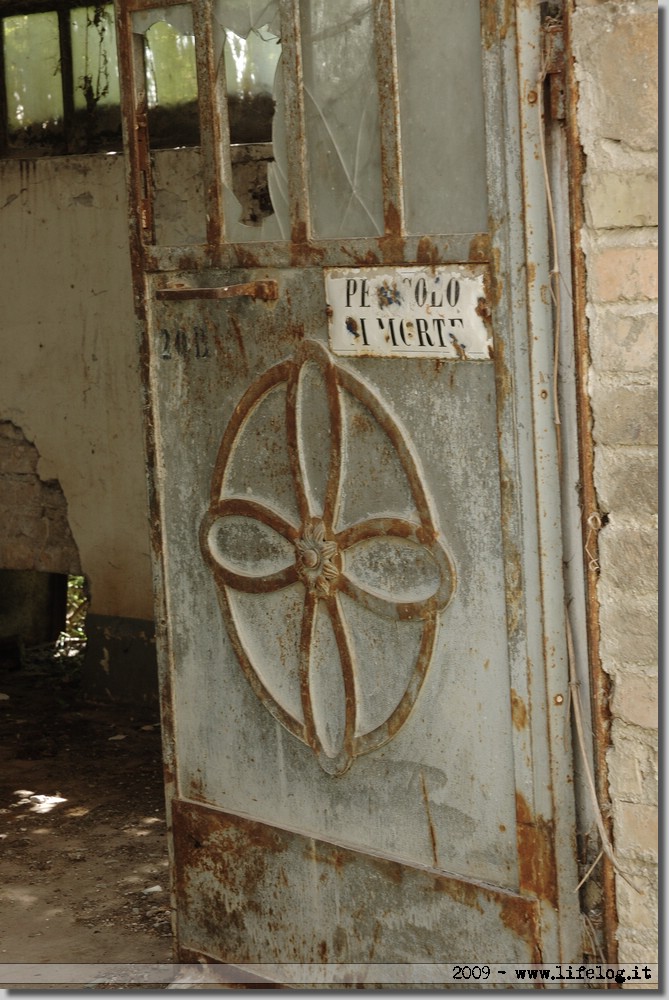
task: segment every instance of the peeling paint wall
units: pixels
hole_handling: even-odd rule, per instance
[[[616,855],[639,892],[618,876],[616,881],[619,957],[620,962],[658,962],[657,880],[658,876],[657,687],[657,572],[658,128],[657,4],[648,1],[628,2],[576,0],[572,22],[572,41],[579,92],[578,125],[586,163],[583,190],[585,226],[581,239],[586,258],[590,355],[589,388],[592,407],[597,500],[604,524],[599,533],[600,577],[598,587],[602,668],[611,678],[611,746],[607,757]]]
[[[124,168],[122,156],[104,155],[19,161],[0,161],[0,273],[2,385],[0,420],[19,429],[37,457],[35,484],[57,480],[63,494],[69,528],[82,570],[90,582],[93,613],[137,619],[152,618],[152,594],[138,366],[130,284]],[[28,509],[13,500],[15,489],[0,472],[2,518],[11,518],[14,551],[2,551],[4,569],[39,568],[42,550],[39,539],[34,540],[34,563],[15,546]],[[69,572],[76,563],[73,557],[59,571]]]

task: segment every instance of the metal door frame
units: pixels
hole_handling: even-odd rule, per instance
[[[492,278],[488,296],[494,333],[502,507],[512,705],[514,712],[520,892],[540,900],[543,939],[552,952],[545,960],[570,962],[581,954],[575,855],[575,831],[562,556],[559,468],[553,406],[553,326],[550,294],[549,233],[544,185],[539,159],[541,125],[536,106],[541,69],[540,12],[534,0],[481,0],[482,38],[490,219],[487,233],[418,237],[405,232],[393,0],[375,0],[378,61],[385,235],[377,239],[315,240],[311,236],[299,50],[299,0],[280,0],[283,52],[295,72],[287,74],[286,113],[293,138],[288,166],[291,239],[283,243],[226,244],[223,193],[231,169],[222,151],[227,147],[227,113],[224,97],[216,90],[212,35],[207,16],[207,0],[192,0],[196,36],[200,41],[198,75],[203,162],[206,179],[207,243],[198,246],[162,247],[154,246],[150,198],[150,153],[140,54],[120,43],[123,114],[128,167],[133,288],[140,329],[154,569],[167,805],[176,794],[174,714],[170,653],[166,646],[166,600],[164,591],[160,487],[151,404],[146,274],[164,274],[163,286],[175,272],[204,269],[357,266],[375,264],[490,263]],[[117,0],[119,36],[131,39],[131,11],[157,6],[149,0]],[[515,542],[525,536],[539,540],[537,552]],[[536,747],[551,748],[548,757],[541,759]],[[162,7],[179,1],[161,0]]]

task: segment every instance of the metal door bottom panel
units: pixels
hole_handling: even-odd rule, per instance
[[[173,832],[177,878],[178,945],[182,956],[186,951],[215,956],[217,961],[231,964],[289,962],[352,963],[506,962],[525,963],[540,962],[533,943],[539,940],[537,902],[513,893],[362,853],[195,803],[179,800],[173,803]],[[285,920],[293,912],[295,920]]]

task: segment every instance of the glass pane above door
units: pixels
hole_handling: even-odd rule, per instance
[[[301,7],[301,21],[304,79],[305,119],[313,234],[317,238],[378,236],[384,232],[378,92],[374,32],[374,5],[368,0],[307,0]]]
[[[410,234],[485,232],[488,227],[485,134],[480,26],[480,4],[469,0],[396,0],[398,67],[406,225]]]

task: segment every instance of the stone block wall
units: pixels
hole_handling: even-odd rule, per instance
[[[597,500],[603,523],[599,535],[599,590],[602,667],[611,678],[611,742],[608,761],[615,852],[636,888],[616,877],[619,962],[658,962],[657,876],[658,872],[657,541],[658,173],[657,4],[649,1],[575,0],[572,19],[572,43],[578,89],[578,124],[585,160],[583,195],[586,225],[580,236],[586,259],[590,357],[589,388],[592,406]]]

